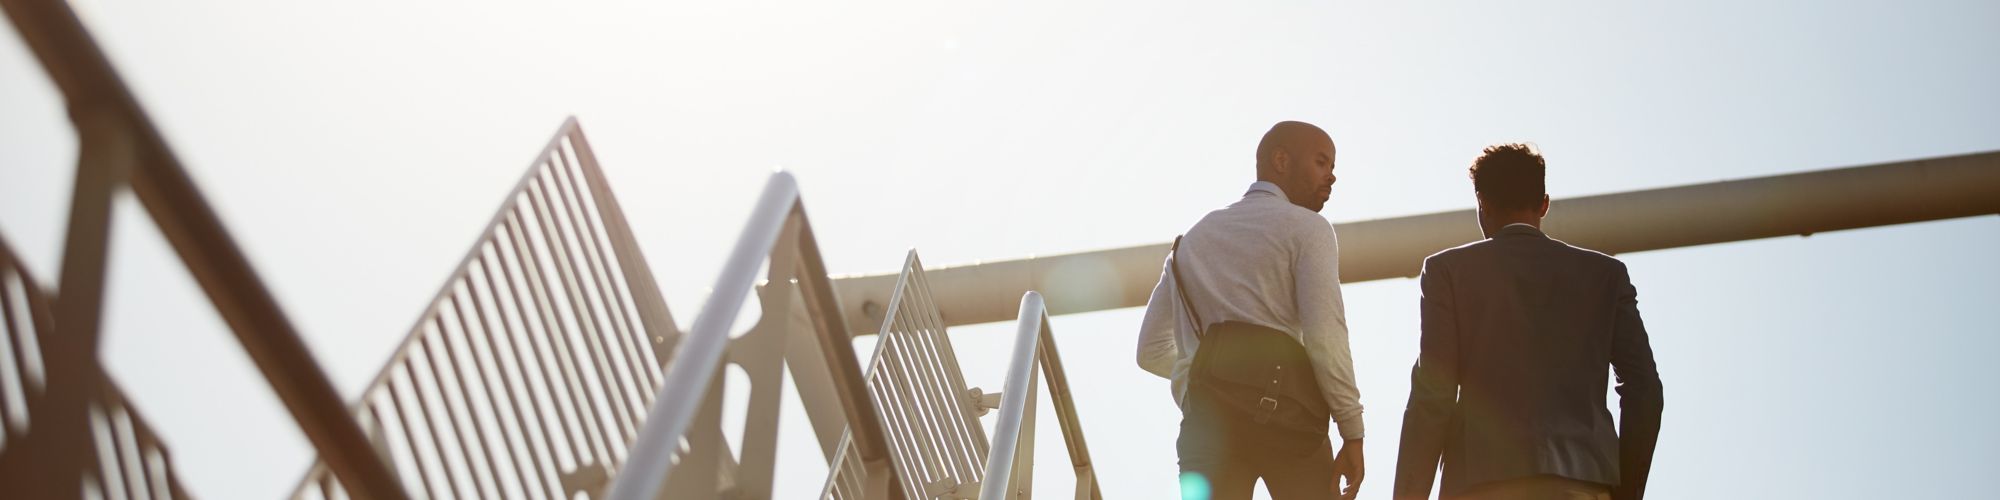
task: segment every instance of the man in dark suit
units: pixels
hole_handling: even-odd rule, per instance
[[[1469,170],[1478,200],[1478,219],[1486,239],[1441,252],[1425,259],[1421,277],[1421,346],[1405,416],[1394,491],[1397,498],[1427,498],[1442,457],[1441,499],[1642,499],[1660,425],[1662,388],[1625,264],[1612,257],[1551,239],[1538,228],[1550,205],[1544,186],[1545,161],[1534,147],[1518,143],[1487,147]],[[1617,375],[1621,420],[1616,429],[1606,405],[1607,364]]]

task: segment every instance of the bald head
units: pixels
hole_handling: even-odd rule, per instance
[[[1335,179],[1333,174],[1335,147],[1329,135],[1316,125],[1298,121],[1284,121],[1276,124],[1264,135],[1257,148],[1256,157],[1257,179],[1278,184],[1292,203],[1317,212],[1323,208]]]

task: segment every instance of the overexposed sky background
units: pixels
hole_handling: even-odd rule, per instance
[[[872,2],[862,5],[779,2],[327,2],[79,0],[86,21],[343,390],[354,395],[375,373],[562,118],[578,115],[680,321],[691,322],[762,181],[774,167],[796,171],[833,273],[893,271],[912,247],[931,265],[1166,241],[1247,186],[1256,137],[1278,119],[1311,120],[1330,131],[1340,147],[1337,185],[1325,217],[1342,222],[1461,208],[1473,201],[1463,168],[1484,144],[1530,139],[1550,157],[1550,194],[1563,197],[2000,149],[2000,3],[1980,1],[1380,4],[1355,2],[1270,2],[1224,6],[1174,2]],[[1992,357],[1999,350],[2000,218],[1984,217],[1625,255],[1632,268],[1667,388],[1667,413],[1652,488],[1656,498],[1850,498],[1959,496],[1991,488],[1981,481],[2000,461]],[[144,214],[128,196],[117,216],[103,358],[167,438],[190,489],[208,499],[273,498],[288,492],[311,458],[309,447]],[[1108,498],[1172,497],[1177,416],[1166,387],[1132,365],[1137,308],[1057,317],[1053,321]],[[0,36],[0,231],[45,281],[56,274],[76,148],[58,96],[11,28]],[[1396,279],[1345,288],[1369,433],[1367,498],[1388,498],[1416,330],[1415,283]],[[825,477],[809,431],[796,411],[786,415],[778,497],[810,497]],[[955,329],[971,383],[997,388],[1004,363],[1007,325]],[[1038,489],[1058,496],[1070,483],[1053,423],[1043,426]]]

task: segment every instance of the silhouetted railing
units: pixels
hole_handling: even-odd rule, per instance
[[[116,427],[137,415],[124,403],[104,405],[105,376],[97,358],[114,198],[129,187],[309,440],[358,497],[387,500],[407,498],[386,465],[371,452],[364,433],[347,412],[342,400],[279,305],[73,10],[62,0],[0,0],[8,18],[63,97],[78,141],[78,167],[70,203],[62,264],[48,324],[55,334],[39,336],[45,391],[29,412],[34,424],[0,454],[0,480],[11,498],[82,498],[92,470],[93,421]],[[120,487],[157,484],[142,477]],[[150,475],[142,455],[136,470]],[[134,433],[135,444],[152,438]]]
[[[55,333],[49,296],[25,268],[3,238],[0,238],[0,454],[24,439],[35,425],[33,408],[46,396],[46,360],[41,354],[42,337]],[[97,387],[88,405],[89,444],[79,447],[86,455],[84,481],[101,494],[118,495],[128,499],[189,498],[173,470],[172,458],[151,426],[129,402],[108,375],[100,372]]]

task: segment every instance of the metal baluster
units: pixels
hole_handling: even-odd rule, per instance
[[[440,405],[445,410],[446,422],[453,431],[458,451],[468,475],[465,479],[472,483],[475,490],[481,494],[483,498],[497,498],[495,494],[489,491],[478,476],[479,467],[476,462],[478,456],[470,451],[475,442],[467,433],[467,426],[460,425],[457,411],[453,404],[444,372],[456,368],[440,358],[440,350],[448,354],[449,345],[441,348],[433,344],[434,338],[442,342],[446,334],[441,316],[434,311],[430,317],[430,321],[435,329],[436,335],[422,335],[420,341],[426,356],[426,362]]]
[[[590,439],[578,444],[589,447],[594,461],[608,467],[613,464],[609,449],[616,443],[603,421],[597,414],[599,407],[595,396],[589,389],[581,355],[571,348],[569,336],[563,333],[559,311],[554,307],[553,290],[558,284],[550,280],[543,279],[542,270],[543,259],[531,239],[523,242],[530,265],[524,266],[524,273],[530,277],[538,304],[544,315],[544,338],[554,352],[568,383],[569,394],[573,402],[580,398],[584,404],[572,406],[578,410],[577,416],[583,430]],[[515,205],[517,226],[528,224],[527,218],[521,214],[525,206]],[[535,197],[530,193],[524,193],[524,197],[533,205]],[[550,236],[544,231],[541,238],[545,240]],[[525,237],[525,233],[517,233],[517,237]]]
[[[436,458],[440,476],[449,487],[454,499],[462,499],[467,498],[458,482],[451,479],[449,456],[443,442],[444,434],[440,432],[424,395],[423,385],[417,375],[414,366],[416,360],[415,351],[421,346],[411,346],[410,354],[401,364],[410,386],[410,395],[417,403],[417,410],[429,432],[427,437]],[[424,473],[427,494],[433,499],[439,498],[432,489],[429,475]],[[399,411],[407,422],[409,415],[407,408],[399,405]],[[422,456],[418,455],[419,470],[423,472]],[[406,425],[406,431],[412,428]]]
[[[561,275],[573,317],[582,331],[578,332],[588,353],[586,360],[595,360],[590,365],[595,369],[599,382],[598,386],[606,400],[613,418],[609,425],[616,429],[617,440],[607,439],[608,462],[616,463],[637,426],[635,422],[641,418],[626,402],[627,385],[618,377],[600,340],[603,327],[592,308],[588,293],[579,282],[586,276],[572,256],[573,252],[558,219],[554,216],[562,208],[554,207],[546,177],[537,177],[535,186],[530,189],[530,200],[543,227],[543,231]]]
[[[553,176],[572,219],[572,224],[585,248],[584,257],[590,269],[606,314],[612,318],[612,334],[623,355],[621,360],[638,393],[626,397],[639,399],[631,405],[636,419],[643,419],[644,408],[651,403],[652,394],[658,384],[643,367],[643,361],[638,357],[639,345],[634,344],[634,326],[629,324],[623,293],[611,278],[610,261],[598,235],[598,226],[586,205],[584,196],[577,184],[573,166],[560,149],[557,155],[557,170],[560,175]]]
[[[455,293],[444,301],[451,305],[439,304],[439,308],[432,313],[437,335],[437,340],[445,357],[444,371],[451,376],[453,383],[458,389],[458,399],[465,411],[465,419],[471,428],[473,439],[471,443],[461,442],[462,447],[476,444],[482,454],[467,456],[468,469],[475,484],[480,484],[479,469],[471,462],[482,455],[485,460],[485,470],[491,483],[493,493],[497,498],[503,489],[500,478],[501,474],[494,451],[486,438],[485,426],[480,420],[471,388],[476,386],[466,382],[464,366],[459,361],[453,339],[457,337],[470,348],[469,332],[463,329],[465,322],[463,315],[455,312],[463,306]],[[452,313],[460,328],[454,336],[444,320],[445,313]],[[449,391],[440,389],[440,394],[446,396],[447,407],[449,411]],[[466,426],[457,426],[461,438],[466,433]],[[462,283],[464,272],[455,281]],[[435,374],[439,366],[434,364],[433,369]],[[440,379],[440,385],[445,383]]]
[[[510,213],[505,222],[505,228],[511,247],[502,245],[503,261],[512,261],[521,271],[517,277],[514,268],[502,263],[501,270],[509,285],[509,293],[516,303],[516,311],[522,322],[522,333],[514,340],[516,358],[521,358],[523,350],[517,344],[524,342],[529,346],[525,349],[534,362],[516,361],[524,367],[533,366],[540,377],[544,391],[550,404],[548,412],[554,414],[572,464],[580,467],[588,456],[592,456],[587,449],[590,445],[584,433],[584,423],[573,420],[563,410],[576,405],[561,405],[558,389],[567,388],[569,381],[552,352],[545,352],[535,338],[534,332],[554,327],[549,312],[543,307],[546,301],[541,298],[539,281],[529,281],[529,269],[533,264],[524,253],[525,239],[519,232],[519,224]],[[530,304],[536,304],[532,309],[540,322],[530,321]],[[547,424],[537,403],[537,419]],[[549,443],[551,454],[556,454],[555,443],[552,439]],[[520,288],[528,289],[527,293],[521,293]],[[539,401],[531,395],[531,401]]]
[[[545,460],[536,446],[538,436],[541,443],[547,443],[551,454],[555,453],[550,439],[547,422],[543,420],[539,405],[527,380],[529,367],[521,361],[520,353],[512,341],[516,336],[507,316],[500,290],[504,287],[509,297],[518,298],[513,292],[511,282],[504,283],[496,281],[492,268],[494,263],[482,255],[479,266],[490,290],[494,313],[499,317],[501,332],[497,336],[489,326],[484,327],[489,348],[494,359],[494,366],[502,379],[521,438],[522,446],[528,453],[534,477],[543,494],[554,493],[557,498],[561,496],[560,488],[552,488],[545,471],[559,469],[552,461]],[[515,361],[516,373],[521,380],[521,387],[516,387],[514,379],[507,376],[504,356],[500,352],[502,336],[509,340],[505,345]],[[501,258],[497,235],[489,235],[482,245],[490,245],[494,258]],[[539,425],[531,426],[522,409],[523,394]],[[480,316],[483,322],[486,316],[482,309]],[[523,470],[524,478],[530,474]]]

